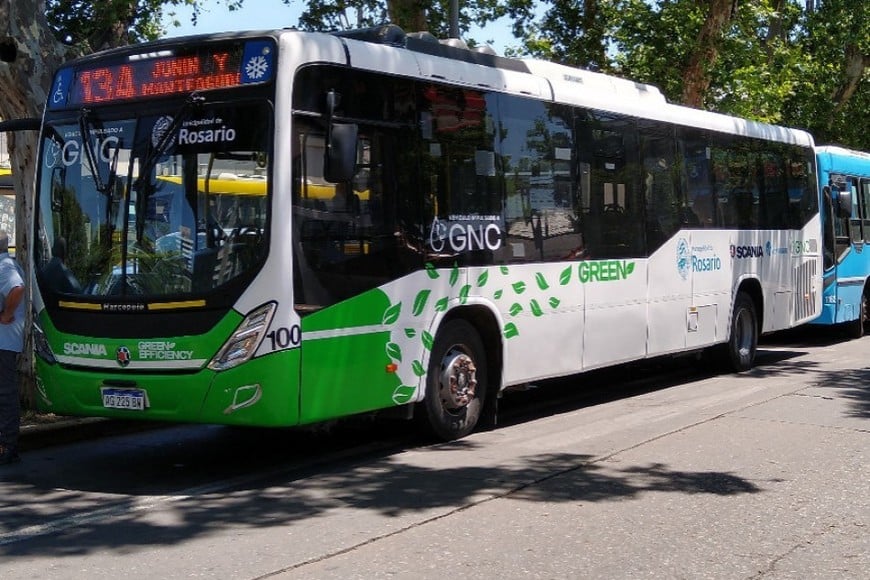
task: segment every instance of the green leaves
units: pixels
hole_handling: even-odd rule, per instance
[[[414,316],[419,316],[423,311],[431,291],[427,289],[424,289],[419,292],[416,297],[414,302],[412,311]]]
[[[394,305],[390,306],[385,312],[383,316],[382,323],[384,325],[390,325],[394,323],[398,320],[401,310],[401,302],[399,302]]]
[[[413,397],[416,392],[416,387],[407,385],[401,385],[394,390],[392,397],[393,402],[398,405],[408,403]]]
[[[454,263],[450,273],[449,282],[450,286],[454,286],[458,280],[459,276],[459,268],[457,263]]]
[[[389,357],[394,360],[401,362],[402,358],[402,354],[401,349],[396,343],[391,342],[386,345],[386,352]]]
[[[464,285],[460,290],[459,294],[459,298],[460,304],[466,304],[469,294],[471,287],[470,285]]]

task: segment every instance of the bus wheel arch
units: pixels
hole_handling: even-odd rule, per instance
[[[734,372],[743,372],[751,369],[754,363],[758,342],[763,326],[763,301],[760,283],[755,279],[742,282],[736,293],[730,319],[728,340],[722,347],[722,361],[727,369]]]
[[[494,425],[496,404],[501,379],[502,365],[501,338],[494,316],[485,308],[472,306],[453,310],[442,320],[435,335],[426,375],[424,398],[420,406],[421,418],[427,431],[442,440],[454,440],[468,435],[479,425]]]

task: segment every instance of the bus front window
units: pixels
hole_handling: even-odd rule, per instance
[[[183,119],[173,123],[172,112],[100,120],[97,113],[90,113],[86,123],[65,120],[52,123],[44,134],[40,172],[36,252],[38,279],[43,290],[58,295],[143,299],[207,293],[258,270],[267,253],[269,112],[265,104],[232,107],[204,105],[192,112],[176,109]],[[89,134],[83,145],[82,132]]]

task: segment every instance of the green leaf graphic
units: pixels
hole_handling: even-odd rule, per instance
[[[426,288],[418,293],[415,299],[413,306],[413,316],[419,316],[423,311],[431,291]]]
[[[416,376],[421,377],[426,373],[426,371],[421,362],[415,359],[412,364],[412,369]]]
[[[431,351],[434,341],[433,337],[428,331],[423,331],[421,335],[421,339],[423,344],[426,349]]]
[[[406,328],[404,331],[406,337],[410,338],[414,338],[416,335],[416,330],[412,328]]]
[[[509,339],[518,336],[519,332],[515,324],[509,321],[504,327],[504,336]]]
[[[454,286],[458,280],[459,276],[459,271],[458,264],[454,263],[453,267],[450,273],[449,282],[450,286]]]
[[[478,287],[483,287],[486,283],[488,280],[488,270],[484,270],[479,276],[477,282]]]
[[[541,273],[537,273],[535,277],[536,277],[536,281],[538,286],[541,290],[545,290],[549,288],[549,286],[544,277]]]
[[[389,357],[397,361],[401,362],[402,358],[401,348],[396,344],[391,342],[386,345],[386,352]]]
[[[515,316],[519,314],[523,310],[522,306],[518,303],[513,303],[509,309],[509,313],[511,316]]]
[[[555,309],[559,306],[560,302],[559,298],[553,297],[549,298],[549,303],[552,308]]]
[[[494,292],[494,299],[498,300],[499,299],[500,299],[503,293],[504,292],[500,289]]]
[[[511,285],[516,294],[521,294],[525,291],[526,287],[526,283],[522,281],[518,281]]]
[[[441,312],[446,311],[446,310],[448,306],[448,299],[449,298],[445,297],[436,302],[435,307],[436,311]]]
[[[569,266],[560,273],[559,280],[560,285],[566,285],[570,282],[571,278],[572,270],[572,266]]]
[[[460,290],[459,295],[459,299],[461,304],[466,304],[467,300],[471,286],[469,285],[464,285]]]
[[[500,271],[503,275],[507,275],[509,274],[509,270],[508,267],[504,266],[502,266],[500,267]]]
[[[403,385],[396,388],[393,393],[392,398],[393,402],[398,405],[404,404],[410,401],[414,395],[416,391],[416,387],[407,385]]]
[[[537,317],[543,315],[543,311],[536,299],[531,300],[529,305],[533,315]]]
[[[631,262],[626,265],[626,276],[631,275],[635,268],[635,262]]]
[[[435,269],[434,265],[431,263],[426,263],[425,266],[426,271],[428,275],[431,279],[435,279],[439,278],[439,274]]]
[[[387,325],[395,323],[399,317],[401,309],[401,302],[399,302],[394,305],[388,308],[385,312],[383,317],[382,324]]]

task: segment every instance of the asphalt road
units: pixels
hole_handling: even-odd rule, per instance
[[[870,578],[870,369],[866,357],[870,340],[838,341],[817,332],[780,336],[762,346],[756,370],[742,375],[717,375],[693,362],[640,365],[550,383],[505,399],[502,426],[450,444],[430,444],[417,439],[405,424],[354,422],[326,432],[248,431],[199,426],[181,426],[113,435],[31,450],[22,464],[0,470],[0,575],[3,579],[196,578],[740,578]]]

